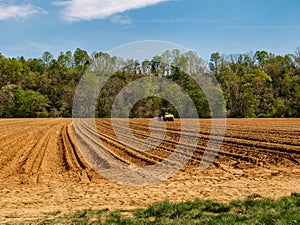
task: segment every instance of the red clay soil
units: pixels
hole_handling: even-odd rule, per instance
[[[119,184],[105,178],[91,169],[77,145],[72,125],[72,119],[1,119],[0,124],[0,222],[16,222],[31,219],[43,218],[54,212],[68,213],[83,209],[130,209],[140,207],[145,207],[155,202],[167,199],[176,202],[197,198],[214,200],[226,202],[256,193],[266,197],[276,198],[296,192],[300,192],[300,119],[227,119],[225,136],[219,152],[212,165],[204,171],[199,171],[199,165],[211,134],[211,120],[200,120],[200,132],[196,132],[191,129],[181,130],[181,124],[195,124],[194,119],[177,120],[153,127],[151,131],[156,134],[150,137],[149,119],[131,119],[129,127],[135,138],[129,138],[133,136],[122,124],[127,121],[118,120],[117,128],[121,135],[128,143],[123,143],[116,136],[110,119],[98,119],[96,123],[97,129],[96,133],[86,124],[80,127],[80,133],[78,137],[83,136],[94,143],[100,138],[108,154],[126,164],[140,167],[159,163],[175,151],[179,138],[183,135],[188,138],[199,138],[196,150],[186,166],[169,179],[157,184],[137,187]],[[138,151],[132,146],[146,146],[155,147],[149,151]],[[165,134],[162,142],[156,147],[160,134]],[[165,133],[164,125],[168,129]],[[212,137],[217,139],[221,137]]]

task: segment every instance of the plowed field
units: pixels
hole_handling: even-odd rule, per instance
[[[96,120],[97,130],[96,134],[86,123],[76,129],[79,138],[84,138],[87,145],[97,146],[99,137],[105,147],[99,154],[104,154],[108,157],[116,159],[124,164],[141,167],[156,164],[162,161],[175,151],[178,142],[181,135],[191,139],[199,137],[196,150],[186,166],[169,179],[154,185],[137,187],[122,185],[107,179],[93,170],[88,163],[88,159],[78,148],[73,129],[72,119],[1,119],[0,124],[0,221],[8,222],[42,217],[58,211],[63,213],[82,209],[93,208],[124,209],[144,207],[152,203],[166,199],[174,201],[190,200],[196,198],[216,200],[225,202],[233,199],[242,198],[254,193],[267,197],[275,198],[295,192],[300,192],[300,119],[227,119],[225,137],[219,152],[212,165],[204,171],[199,171],[199,164],[210,137],[211,127],[211,120],[200,120],[200,133],[189,129],[181,130],[181,121],[161,123],[167,127],[167,132],[160,126],[155,126],[151,131],[155,133],[149,139],[150,131],[148,127],[150,120],[146,119],[130,119],[130,127],[135,139],[130,135],[127,129],[121,124],[126,122],[119,119],[118,125],[121,138],[128,141],[124,144],[118,139],[111,125],[111,119],[100,119]],[[185,123],[193,124],[195,120],[186,118]],[[159,137],[165,132],[164,140],[160,144]],[[140,151],[136,147],[140,149],[156,147],[148,151]]]

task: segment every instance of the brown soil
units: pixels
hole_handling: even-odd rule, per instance
[[[179,139],[182,134],[189,138],[199,137],[197,149],[188,164],[168,180],[154,185],[137,187],[121,185],[106,179],[92,170],[77,147],[72,125],[72,119],[1,119],[0,124],[0,222],[16,222],[29,219],[43,218],[51,213],[59,211],[63,213],[73,212],[82,209],[130,209],[140,207],[145,207],[152,203],[166,199],[177,202],[197,198],[214,200],[226,202],[256,193],[266,197],[276,198],[296,192],[300,192],[300,119],[227,119],[226,126],[226,134],[221,148],[213,164],[207,170],[199,171],[199,164],[210,136],[211,128],[211,120],[200,120],[200,133],[195,132],[191,129],[181,130],[181,120],[166,123],[167,131],[163,142],[156,148],[150,151],[141,152],[121,143],[117,138],[112,128],[110,119],[100,119],[96,121],[98,134],[93,133],[88,125],[82,126],[81,134],[95,142],[97,135],[106,147],[109,155],[127,164],[139,166],[153,165],[161,161],[174,152]],[[155,138],[147,139],[150,134],[148,127],[149,119],[131,119],[130,124],[131,131],[141,143],[133,143],[127,129],[121,129],[123,121],[119,121],[120,130],[123,137],[131,144],[154,146],[156,142]],[[162,127],[158,126],[151,131],[158,134],[163,132]],[[184,122],[193,124],[195,120],[189,119]]]

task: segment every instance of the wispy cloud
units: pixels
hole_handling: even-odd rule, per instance
[[[124,0],[88,0],[84,1],[80,0],[70,0],[66,1],[55,1],[54,3],[55,5],[63,7],[62,14],[65,20],[72,22],[76,21],[97,19],[101,19],[106,18],[110,16],[124,12],[128,10],[141,8],[160,3],[161,2],[170,1],[168,0]]]
[[[132,23],[131,19],[128,17],[123,15],[117,14],[118,15],[113,15],[110,19],[111,22],[114,23],[125,25],[128,25]]]
[[[49,50],[54,48],[56,46],[54,45],[47,44],[43,44],[33,41],[28,40],[24,42],[26,43],[25,44],[30,47],[30,48],[40,52],[43,51],[49,51]]]
[[[142,20],[139,22],[146,23],[160,23],[164,24],[181,23],[217,23],[224,22],[224,20],[220,19],[206,19],[188,18],[173,18],[169,19],[158,19]]]
[[[20,5],[5,5],[0,3],[0,20],[4,20],[14,18],[24,18],[40,13],[46,13],[46,11],[42,9],[41,8],[30,4]]]
[[[300,26],[289,26],[291,25],[283,26],[278,26],[274,25],[276,26],[260,25],[256,25],[250,26],[252,25],[246,26],[246,25],[244,26],[219,26],[216,28],[223,29],[238,29],[251,30],[268,29],[299,29],[300,27]]]
[[[0,48],[2,52],[6,56],[10,57],[14,57],[23,56],[27,58],[31,58],[34,57],[34,58],[42,56],[42,52],[49,51],[53,53],[57,53],[62,50],[62,49],[57,46],[59,45],[53,44],[42,43],[35,41],[27,40],[23,40],[18,43],[14,43],[10,44],[0,43]]]

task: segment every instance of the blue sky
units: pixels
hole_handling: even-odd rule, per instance
[[[195,51],[207,61],[211,53],[217,51],[224,54],[254,52],[258,50],[265,50],[277,54],[293,53],[300,44],[300,1],[296,0],[196,0],[88,0],[0,0],[0,51],[4,56],[13,57],[23,56],[27,58],[41,57],[43,51],[50,51],[56,58],[60,51],[74,50],[79,47],[91,53],[95,51],[108,51],[120,45],[131,42],[146,40],[159,40],[173,42]]]

